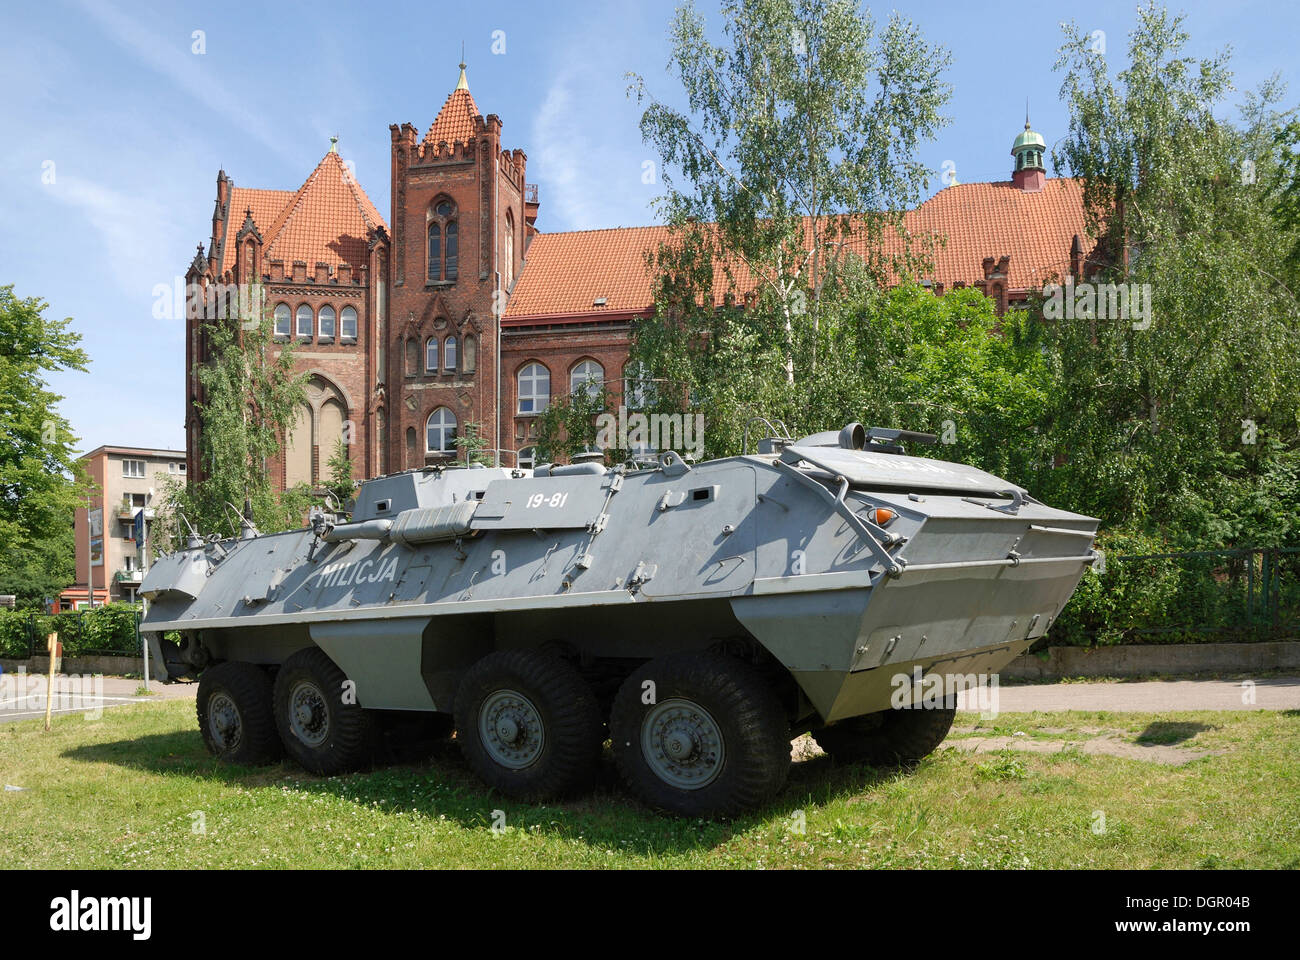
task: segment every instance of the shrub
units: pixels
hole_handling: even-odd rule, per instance
[[[139,608],[133,605],[116,603],[88,610],[67,612],[50,615],[21,611],[0,610],[0,655],[12,658],[27,658],[29,650],[38,656],[45,652],[45,639],[50,632],[58,632],[65,657],[101,653],[134,654],[139,648],[136,633],[135,623]]]

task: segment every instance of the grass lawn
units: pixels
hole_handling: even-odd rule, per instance
[[[824,755],[797,762],[785,792],[768,809],[732,822],[683,821],[653,814],[621,794],[606,763],[605,783],[591,796],[563,804],[527,805],[491,795],[470,775],[449,743],[427,761],[337,778],[315,778],[286,763],[259,769],[222,767],[205,753],[189,702],[173,701],[113,708],[92,722],[78,713],[58,718],[48,735],[39,720],[0,725],[0,783],[26,788],[0,792],[0,845],[8,867],[111,868],[388,867],[988,867],[1025,868],[1300,867],[1300,715],[1296,712],[1067,713],[1005,714],[982,726],[975,714],[960,714],[946,748],[910,772],[834,766]],[[504,827],[493,830],[495,810],[504,811]]]

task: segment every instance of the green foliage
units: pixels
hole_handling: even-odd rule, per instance
[[[1279,497],[1272,508],[1259,502],[1262,478],[1293,475],[1294,454],[1300,443],[1300,325],[1285,258],[1300,234],[1276,215],[1282,187],[1280,84],[1272,79],[1245,100],[1239,124],[1222,119],[1232,87],[1227,53],[1196,61],[1182,53],[1188,39],[1181,20],[1152,5],[1141,8],[1124,67],[1112,78],[1111,65],[1120,58],[1094,52],[1089,36],[1070,25],[1057,67],[1065,71],[1062,93],[1071,111],[1071,128],[1056,161],[1084,181],[1087,211],[1101,243],[1089,270],[1108,282],[1149,285],[1154,303],[1149,325],[1102,317],[1048,321],[1043,330],[1055,386],[1041,432],[1052,440],[1051,468],[1038,474],[1036,492],[1055,503],[1099,516],[1109,524],[1189,532],[1201,544],[1222,544],[1263,532],[1255,521],[1275,511],[1295,514]]]
[[[249,499],[255,524],[266,533],[300,526],[314,499],[305,485],[276,494],[265,465],[280,452],[304,402],[306,374],[295,374],[292,344],[275,342],[271,313],[263,307],[259,290],[250,300],[256,307],[240,304],[233,318],[206,318],[201,325],[201,338],[207,347],[207,361],[197,369],[203,396],[194,402],[202,425],[198,442],[199,476],[184,484],[167,484],[159,501],[166,516],[158,528],[160,544],[181,545],[186,531],[175,515],[181,514],[202,533],[238,534],[238,512]]]
[[[465,425],[465,430],[452,441],[455,447],[464,453],[466,464],[480,464],[484,466],[493,466],[494,458],[487,450],[488,439],[482,435],[480,423],[470,422]]]
[[[343,439],[339,439],[327,463],[328,478],[324,488],[338,501],[339,505],[345,507],[354,497],[357,487],[357,483],[352,474],[352,464],[349,454],[349,448]]]
[[[597,450],[597,432],[596,418],[605,411],[609,403],[607,391],[602,387],[597,390],[581,389],[553,399],[545,410],[534,420],[536,458],[537,462],[565,462],[580,452]],[[616,460],[623,451],[611,450]]]
[[[55,406],[61,398],[47,388],[46,375],[61,370],[86,371],[89,358],[79,346],[80,336],[68,328],[72,319],[52,320],[44,315],[48,305],[38,298],[17,298],[12,285],[0,286],[0,395],[5,399],[0,407],[0,545],[0,593],[14,593],[24,606],[38,606],[45,596],[58,594],[74,577],[70,540],[73,512],[84,496],[86,481],[74,456],[75,437]]]
[[[724,45],[710,42],[704,20],[691,5],[680,8],[672,26],[672,68],[684,88],[689,112],[677,111],[656,99],[642,78],[633,78],[632,90],[645,108],[641,122],[642,137],[658,151],[665,192],[659,204],[673,236],[654,255],[661,314],[684,325],[691,339],[713,338],[717,348],[746,358],[763,369],[746,376],[761,403],[774,376],[799,386],[826,361],[822,325],[832,323],[844,271],[863,271],[878,284],[918,263],[900,231],[903,211],[917,203],[928,183],[928,171],[914,161],[918,146],[947,122],[940,112],[950,95],[942,76],[951,59],[945,49],[927,44],[915,26],[895,14],[882,29],[849,0],[731,0],[722,5]],[[727,300],[748,304],[739,328],[712,312]]]
[[[52,615],[23,611],[0,610],[0,656],[11,658],[28,657],[29,639],[35,643],[30,648],[35,655],[44,655],[46,647],[48,633],[57,632],[65,657],[104,653],[134,654],[141,648],[136,635],[136,621],[140,608],[130,604],[115,603],[84,610],[64,612]]]

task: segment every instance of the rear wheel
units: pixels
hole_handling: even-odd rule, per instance
[[[766,803],[782,789],[791,765],[789,727],[778,697],[759,671],[742,660],[715,654],[682,654],[663,657],[645,664],[626,680],[616,696],[611,714],[610,731],[616,765],[631,790],[650,805],[685,816],[729,815]]]
[[[225,662],[204,671],[200,679],[196,700],[196,710],[200,731],[210,752],[224,761],[240,764],[253,765],[274,761],[283,753],[272,712],[272,683],[266,673],[254,664],[242,662]]]
[[[871,764],[877,766],[906,765],[914,764],[934,751],[945,739],[954,721],[956,709],[955,698],[949,698],[941,708],[914,707],[909,709],[891,709],[848,719],[827,727],[812,731],[812,737],[825,752],[838,762]]]
[[[593,784],[603,738],[602,723],[594,692],[574,668],[560,658],[530,649],[492,652],[472,666],[460,683],[455,706],[457,738],[467,763],[484,783],[508,796],[537,801],[572,794]]]
[[[346,676],[322,650],[314,647],[298,651],[289,657],[280,669],[274,684],[275,718],[280,737],[288,754],[305,769],[321,775],[331,775],[358,769],[372,761],[377,741],[378,728],[372,715],[361,707],[351,695]]]

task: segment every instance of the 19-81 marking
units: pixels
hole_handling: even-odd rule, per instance
[[[528,500],[526,506],[529,509],[545,506],[553,508],[563,507],[567,501],[569,492],[557,492],[548,497],[544,494],[538,493],[531,496]]]

